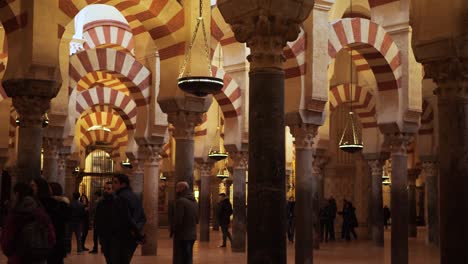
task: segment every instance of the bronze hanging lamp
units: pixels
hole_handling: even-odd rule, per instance
[[[221,128],[219,112],[219,105],[218,108],[218,112],[217,116],[218,120],[216,121],[218,122],[216,131],[215,138],[218,142],[218,143],[211,146],[209,152],[208,157],[214,160],[218,161],[226,159],[228,156],[228,154],[223,147],[223,146],[220,141],[221,135]]]
[[[362,150],[363,146],[362,137],[360,129],[358,126],[358,121],[356,115],[353,110],[353,66],[353,57],[352,53],[353,51],[350,46],[350,90],[351,88],[350,95],[350,102],[349,104],[350,108],[347,119],[346,125],[343,131],[339,144],[339,148],[343,151],[350,153],[354,153]],[[350,0],[350,11],[352,15],[352,0]]]
[[[180,72],[178,80],[178,84],[179,88],[185,92],[192,94],[196,96],[201,97],[205,96],[209,94],[213,94],[219,91],[223,88],[224,84],[222,79],[214,77],[212,77],[212,73],[210,55],[210,51],[207,38],[203,16],[203,5],[202,0],[199,0],[199,15],[191,41],[185,55],[184,61]],[[200,25],[202,29],[204,41],[205,51],[208,64],[208,76],[191,76],[190,71],[184,76],[186,69],[187,65],[191,58],[191,54],[192,50]]]
[[[229,178],[229,170],[227,168],[227,163],[225,160],[224,165],[218,172],[216,176],[217,178],[224,179]]]

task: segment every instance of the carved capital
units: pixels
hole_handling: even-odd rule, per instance
[[[385,161],[386,160],[377,159],[367,160],[369,166],[371,170],[371,173],[373,177],[380,177],[382,176],[383,168]]]
[[[314,144],[314,139],[317,134],[318,129],[318,125],[309,124],[305,124],[304,123],[297,125],[293,125],[290,127],[291,132],[295,139],[295,143],[296,149],[312,149]]]
[[[195,127],[202,122],[202,117],[203,113],[197,112],[181,111],[170,113],[168,115],[168,121],[174,126],[173,137],[176,139],[186,139],[193,140],[195,131]]]
[[[313,173],[317,175],[323,176],[323,170],[326,164],[328,163],[329,159],[328,157],[321,155],[313,155],[312,168]]]
[[[236,169],[247,169],[248,167],[248,161],[249,159],[248,152],[244,151],[240,151],[236,152],[228,153],[233,161],[233,168]]]
[[[422,170],[425,176],[428,177],[433,177],[437,175],[437,163],[434,161],[423,161],[422,164]]]
[[[158,166],[161,159],[160,152],[162,148],[162,145],[158,144],[148,144],[148,143],[140,146],[140,152],[142,155],[141,160],[139,156],[138,164],[144,163],[145,165]]]
[[[455,57],[444,60],[439,60],[424,64],[424,66],[426,77],[431,78],[438,84],[438,88],[434,90],[434,94],[438,95],[439,97],[443,97],[458,96],[468,98],[468,61],[460,58]]]
[[[42,126],[45,112],[50,109],[50,99],[46,97],[30,96],[17,96],[13,98],[13,105],[19,115],[20,127]]]
[[[56,138],[44,137],[43,139],[43,143],[42,148],[43,146],[44,156],[45,158],[49,158],[58,159],[59,157],[59,153],[61,146],[62,148],[63,139],[61,138]]]
[[[407,153],[408,148],[413,141],[414,139],[414,134],[410,133],[405,133],[399,132],[397,133],[393,133],[385,134],[385,140],[384,145],[385,147],[391,154],[406,155]]]
[[[211,171],[213,167],[214,162],[196,162],[196,168],[199,170],[201,178],[202,177],[207,177],[211,176]]]

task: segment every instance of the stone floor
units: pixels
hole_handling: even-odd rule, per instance
[[[385,249],[374,247],[370,241],[366,240],[361,240],[349,242],[338,241],[331,243],[321,245],[321,249],[315,252],[315,259],[314,263],[323,264],[362,264],[366,263],[379,264],[390,264],[390,232],[386,230],[385,237]],[[207,264],[231,263],[235,264],[246,263],[246,254],[238,253],[232,253],[229,248],[220,248],[216,247],[220,244],[221,235],[221,231],[211,231],[211,241],[207,243],[202,243],[196,242],[194,248],[194,263]],[[417,239],[410,239],[410,264],[433,264],[440,263],[437,247],[426,245],[424,241],[425,230],[420,228]],[[160,263],[167,264],[171,263],[172,249],[172,241],[169,239],[167,229],[161,229],[159,243],[158,256],[154,257],[141,257],[139,248],[133,259],[132,263],[139,263],[143,264],[150,263]],[[77,256],[74,249],[72,254],[66,258],[65,264],[82,264],[87,263],[98,264],[105,263],[104,258],[101,254],[93,255],[86,252]],[[294,244],[290,243],[287,248],[288,252],[288,263],[294,263]],[[86,244],[88,248],[92,248],[92,231],[90,233]],[[0,263],[6,263],[4,255],[0,254]]]

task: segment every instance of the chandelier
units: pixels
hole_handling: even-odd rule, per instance
[[[222,168],[220,168],[216,176],[217,178],[224,179],[229,178],[229,172],[227,168],[227,159],[224,163]]]
[[[213,144],[210,148],[209,152],[208,157],[214,160],[218,161],[226,159],[228,157],[228,153],[225,150],[222,143],[221,142],[221,126],[219,112],[219,105],[218,107],[217,122],[217,127],[215,135],[215,143],[217,140],[217,143]]]
[[[202,0],[199,0],[199,15],[191,41],[185,55],[184,61],[179,74],[178,83],[179,88],[185,92],[192,94],[196,96],[201,97],[205,96],[209,94],[213,94],[219,91],[223,88],[224,84],[222,79],[214,77],[212,77],[212,73],[210,55],[210,51],[208,43],[204,20],[203,19],[203,7]],[[192,49],[195,43],[196,36],[201,25],[204,41],[205,55],[206,55],[208,67],[209,76],[191,76],[190,71],[184,76],[186,69],[187,65],[191,59],[191,55]]]
[[[358,123],[356,115],[353,110],[353,51],[350,46],[350,90],[351,88],[350,95],[350,104],[349,102],[350,109],[348,113],[346,125],[344,129],[339,143],[339,147],[342,151],[350,153],[354,153],[363,150],[363,145],[361,132],[358,126]],[[352,16],[352,0],[350,0],[350,11]]]

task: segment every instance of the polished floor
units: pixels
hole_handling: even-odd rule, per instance
[[[379,264],[390,264],[390,232],[386,230],[385,237],[385,249],[374,247],[370,241],[364,239],[350,242],[338,241],[331,243],[321,244],[321,249],[314,252],[314,263],[323,264],[362,264],[366,263]],[[196,242],[194,249],[194,264],[208,264],[233,263],[237,264],[246,263],[246,254],[242,253],[232,253],[230,248],[218,248],[221,237],[221,231],[211,231],[211,242],[202,243]],[[418,238],[409,240],[410,252],[410,264],[433,264],[440,263],[439,258],[438,251],[436,247],[428,245],[424,242],[425,233],[425,229],[419,229]],[[138,249],[131,263],[152,264],[157,263],[170,264],[172,253],[172,240],[169,239],[167,229],[161,229],[158,250],[158,256],[154,257],[146,257],[140,256],[140,250]],[[74,244],[74,252],[65,259],[65,264],[82,264],[87,263],[98,264],[105,263],[104,258],[101,254],[92,255],[87,252],[78,255],[75,250],[76,248]],[[287,248],[288,252],[288,263],[294,263],[294,244],[289,243]],[[86,244],[88,248],[92,248],[92,231],[90,233]],[[0,263],[6,263],[4,256],[0,254]]]

